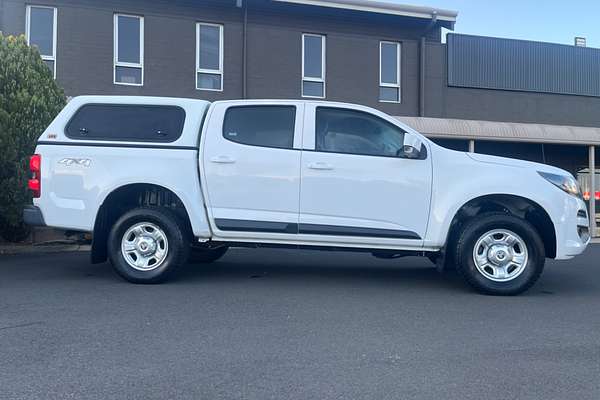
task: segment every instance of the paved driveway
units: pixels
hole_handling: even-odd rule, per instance
[[[596,245],[581,257],[569,262],[549,262],[540,283],[524,296],[511,298],[487,297],[470,292],[456,276],[441,276],[424,259],[378,260],[364,254],[298,252],[283,250],[232,250],[222,261],[210,266],[188,266],[177,281],[155,287],[126,284],[111,271],[109,265],[89,265],[86,253],[19,256],[0,256],[0,398],[17,399],[259,399],[559,399],[600,399],[600,246]]]

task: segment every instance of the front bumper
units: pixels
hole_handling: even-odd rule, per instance
[[[565,204],[564,213],[561,219],[561,223],[557,224],[557,252],[556,259],[570,259],[582,253],[590,242],[591,238],[591,234],[590,225],[585,202],[578,198],[570,197]]]
[[[23,219],[26,224],[30,226],[46,226],[46,224],[42,213],[39,207],[33,205],[29,205],[24,207],[23,214]]]

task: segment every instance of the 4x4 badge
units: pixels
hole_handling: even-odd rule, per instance
[[[57,163],[62,165],[71,166],[76,166],[89,167],[91,163],[91,159],[77,158],[63,158]]]

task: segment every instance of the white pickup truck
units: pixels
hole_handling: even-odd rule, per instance
[[[485,294],[514,295],[531,288],[542,272],[546,258],[569,259],[583,252],[590,239],[587,212],[575,179],[568,172],[542,164],[448,150],[437,145],[391,116],[364,106],[333,102],[286,100],[249,100],[209,102],[199,100],[151,97],[86,96],[73,98],[39,138],[35,155],[31,158],[33,205],[24,209],[26,223],[92,233],[92,263],[109,260],[120,275],[133,283],[161,283],[189,259],[210,263],[223,255],[229,247],[277,246],[329,250],[365,251],[384,258],[417,255],[427,256],[441,268],[455,268],[472,287]]]

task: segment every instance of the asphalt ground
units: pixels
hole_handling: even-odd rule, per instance
[[[0,399],[504,399],[600,399],[600,245],[593,245],[581,256],[570,261],[548,262],[542,278],[532,290],[516,298],[481,296],[468,289],[456,275],[439,275],[426,259],[378,260],[367,254],[279,250],[234,249],[214,265],[188,265],[173,282],[147,286],[126,283],[113,273],[109,264],[90,265],[88,252],[0,256]]]

